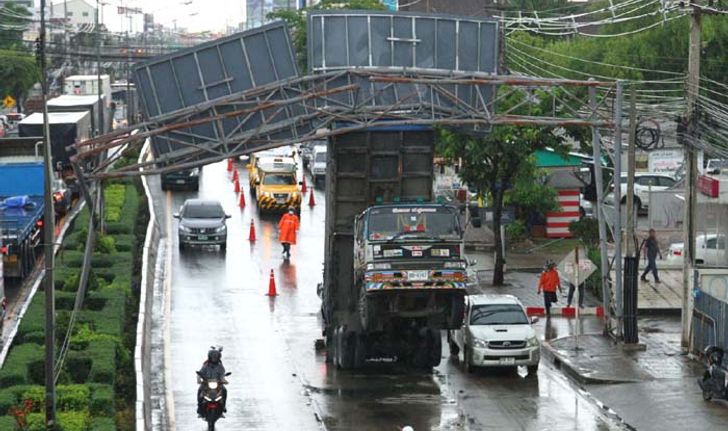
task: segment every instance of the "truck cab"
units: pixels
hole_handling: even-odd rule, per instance
[[[406,319],[419,319],[429,327],[445,329],[457,327],[461,324],[467,283],[467,263],[464,251],[463,234],[456,207],[439,204],[391,204],[370,206],[355,219],[355,246],[354,267],[355,279],[361,290],[362,299],[367,301],[366,316],[362,313],[362,325],[372,329],[385,321],[380,313],[385,307],[388,315]]]
[[[279,212],[283,212],[292,207],[297,211],[300,210],[301,202],[302,198],[297,179],[297,170],[296,165],[292,158],[274,157],[276,158],[261,158],[257,159],[255,171],[255,195],[258,208],[263,211]]]

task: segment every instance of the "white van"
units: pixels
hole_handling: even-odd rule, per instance
[[[327,146],[316,146],[313,151],[313,155],[310,167],[311,172],[314,183],[317,184],[324,181],[326,176],[327,152]]]

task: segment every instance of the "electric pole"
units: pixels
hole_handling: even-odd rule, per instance
[[[45,44],[46,40],[46,29],[45,16],[46,0],[40,0],[39,62],[41,75],[41,84],[44,126],[43,131],[44,185],[44,222],[43,226],[44,256],[45,271],[44,276],[45,304],[45,418],[46,430],[54,430],[56,419],[55,388],[54,370],[55,360],[55,310],[53,273],[54,261],[53,247],[55,226],[54,220],[51,181],[52,170],[51,161],[51,151],[47,102],[48,94],[48,86],[46,74]]]
[[[698,119],[696,113],[700,82],[701,20],[701,9],[697,7],[692,7],[690,22],[687,94],[686,132],[688,136],[687,140],[683,136],[686,158],[686,175],[683,230],[684,234],[682,312],[682,328],[681,345],[683,352],[688,353],[690,346],[690,331],[692,308],[690,288],[695,259],[695,218],[697,170],[697,153],[694,146],[697,135],[697,123]]]
[[[100,11],[100,1],[98,0],[96,2],[95,26],[96,42],[97,81],[98,107],[98,118],[97,135],[103,134],[104,130],[104,125],[106,104],[110,101],[102,100],[102,89],[101,66],[101,52]]]

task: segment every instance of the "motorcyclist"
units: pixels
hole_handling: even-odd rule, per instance
[[[203,379],[208,380],[216,380],[222,382],[222,411],[226,413],[226,408],[227,390],[225,386],[228,383],[225,378],[226,372],[221,359],[222,346],[217,349],[213,347],[208,352],[208,358],[203,364],[199,372]],[[201,380],[198,390],[198,415],[202,417],[204,412],[203,393],[206,382]]]

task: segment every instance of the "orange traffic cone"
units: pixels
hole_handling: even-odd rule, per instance
[[[311,192],[309,196],[309,200],[308,204],[310,207],[314,207],[316,205],[313,191]]]
[[[233,170],[233,160],[232,158],[228,158],[227,161],[227,171],[229,172]]]
[[[256,233],[252,218],[250,224],[249,237],[249,241],[254,242],[256,241]]]
[[[307,186],[305,174],[303,176],[301,190],[302,193],[307,193]]]
[[[240,185],[238,180],[236,179],[234,182],[234,191],[235,193],[239,193],[240,191]]]
[[[237,181],[239,178],[237,169],[233,170],[232,181]]]
[[[244,208],[246,204],[245,200],[244,193],[240,193],[239,203],[239,207],[242,208]]]
[[[275,284],[274,272],[271,268],[269,282],[269,287],[267,295],[268,296],[272,297],[277,296],[276,283]]]

